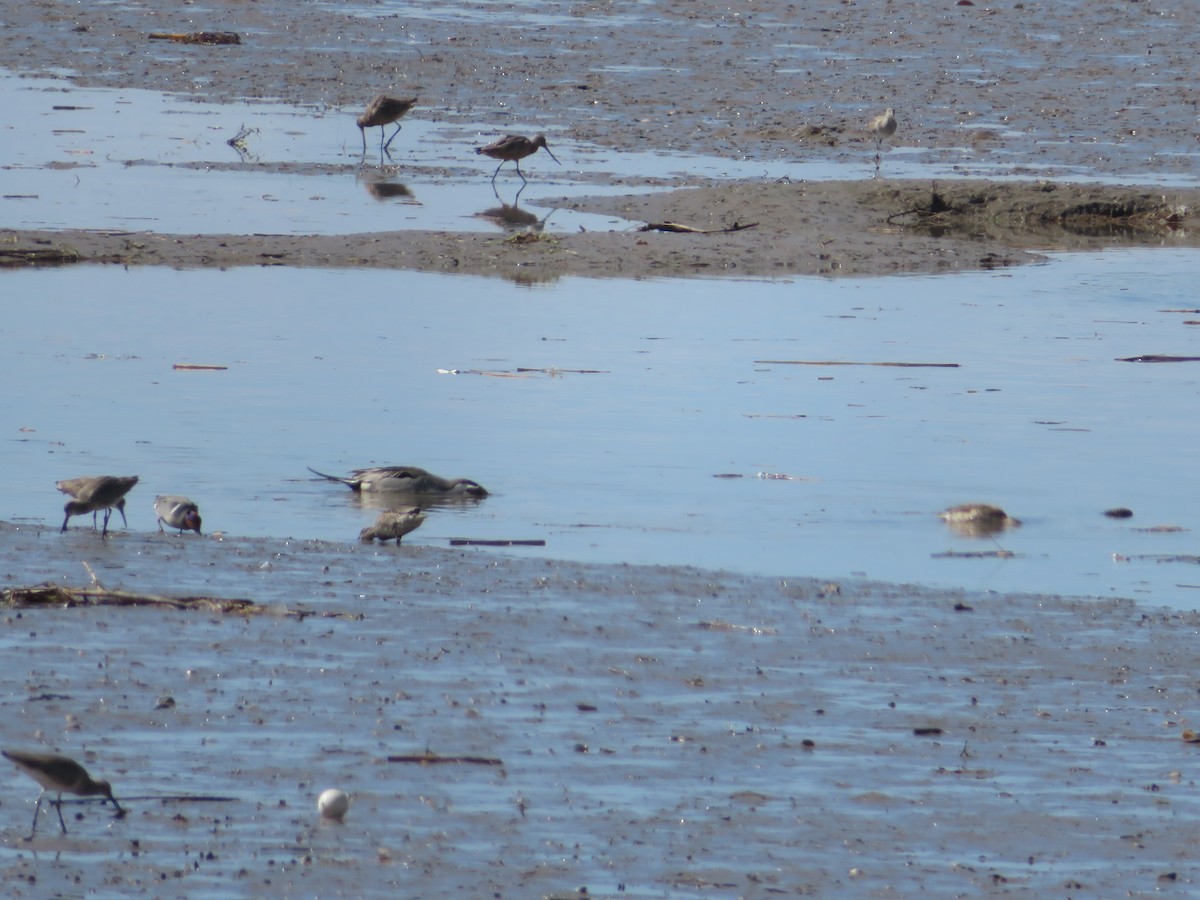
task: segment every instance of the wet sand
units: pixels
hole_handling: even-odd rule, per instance
[[[95,804],[68,807],[68,837],[45,815],[35,842],[24,842],[36,786],[13,768],[6,777],[1,860],[6,883],[38,896],[54,889],[112,894],[255,895],[554,896],[888,896],[1006,893],[1139,896],[1195,883],[1196,747],[1180,738],[1192,720],[1194,639],[1200,616],[1149,612],[1128,601],[944,593],[908,586],[740,576],[664,567],[597,567],[452,550],[114,533],[106,543],[85,528],[68,533],[2,526],[6,582],[88,584],[85,561],[108,588],[231,596],[250,592],[263,614],[142,608],[8,609],[4,615],[4,657],[23,678],[3,699],[6,744],[59,746],[108,779],[130,814],[120,821]],[[330,786],[351,792],[355,802],[343,825],[318,820],[315,798]],[[460,760],[433,765],[388,760],[428,753]]]

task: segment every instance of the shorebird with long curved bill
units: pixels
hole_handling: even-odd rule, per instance
[[[2,754],[42,787],[37,800],[29,840],[36,834],[38,816],[44,796],[48,790],[57,793],[57,799],[52,802],[58,813],[62,834],[67,833],[61,811],[62,793],[71,793],[83,796],[101,796],[112,802],[117,811],[118,817],[124,817],[125,811],[114,797],[110,783],[103,780],[93,780],[83,766],[68,757],[48,753],[2,750]]]
[[[532,138],[518,135],[507,135],[486,146],[475,148],[475,152],[501,161],[491,179],[493,184],[500,170],[505,162],[513,162],[523,182],[528,182],[520,168],[519,161],[533,155],[539,148],[545,150],[557,164],[561,165],[548,146],[544,134],[539,134]]]
[[[381,127],[381,158],[386,151],[390,157],[389,145],[400,132],[401,126],[398,120],[405,116],[416,104],[419,98],[415,97],[404,99],[395,98],[381,94],[374,99],[356,120],[362,136],[364,158],[366,153],[365,129],[369,127]],[[396,124],[396,131],[384,143],[385,127],[390,124]]]

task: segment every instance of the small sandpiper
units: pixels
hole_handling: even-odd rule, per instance
[[[383,511],[373,524],[360,530],[359,540],[365,543],[370,543],[377,539],[383,542],[394,539],[399,546],[403,537],[420,526],[426,518],[417,507],[407,509]]]
[[[868,126],[868,130],[873,134],[876,145],[876,157],[880,156],[883,139],[890,137],[897,131],[897,122],[894,115],[894,110],[888,107],[883,114],[872,119]]]
[[[164,532],[163,523],[179,530],[180,534],[186,530],[194,530],[197,534],[201,534],[201,518],[199,514],[197,504],[188,498],[176,495],[159,495],[155,497],[154,508],[158,519],[159,531]]]
[[[2,750],[1,754],[39,784],[42,788],[37,799],[29,840],[33,839],[36,831],[38,816],[44,795],[48,790],[57,793],[57,799],[53,803],[58,813],[62,834],[67,833],[61,811],[62,793],[71,793],[83,796],[104,796],[116,808],[118,817],[123,817],[126,813],[113,795],[109,782],[102,780],[93,780],[83,766],[68,757],[49,753]]]

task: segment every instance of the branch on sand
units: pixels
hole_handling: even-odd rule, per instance
[[[637,228],[637,232],[659,231],[669,233],[702,234],[723,234],[756,228],[759,223],[740,224],[736,222],[724,228],[714,229],[701,229],[679,223],[669,222],[648,223]]]
[[[360,618],[359,614],[292,609],[285,609],[281,612],[275,607],[260,605],[249,599],[233,599],[198,596],[177,597],[107,589],[97,584],[87,587],[70,587],[47,582],[39,585],[7,587],[0,594],[0,606],[19,609],[49,607],[149,607],[185,611],[193,610],[226,614],[257,615],[264,614],[277,615],[302,620],[310,616]]]

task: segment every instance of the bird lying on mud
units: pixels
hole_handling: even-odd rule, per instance
[[[433,497],[469,497],[480,498],[488,496],[488,491],[477,482],[464,478],[446,479],[414,466],[384,466],[353,470],[347,478],[322,473],[309,467],[309,471],[325,479],[342,483],[350,487],[353,491],[365,493],[384,492],[404,493]]]
[[[184,530],[192,530],[201,535],[201,520],[196,503],[185,497],[176,495],[159,495],[155,497],[154,508],[158,519],[159,531],[164,532],[163,523],[179,530],[181,535]]]
[[[376,539],[382,542],[394,539],[399,546],[403,536],[417,529],[427,518],[416,507],[407,509],[382,512],[373,524],[362,529],[359,536],[360,542],[371,543]]]
[[[120,512],[127,528],[127,520],[124,512],[125,496],[138,482],[138,476],[105,476],[85,476],[56,482],[57,489],[72,498],[64,505],[65,516],[61,532],[65,532],[70,517],[93,512],[95,526],[95,513],[101,510],[105,512],[101,536],[106,536],[108,523],[113,507]]]

